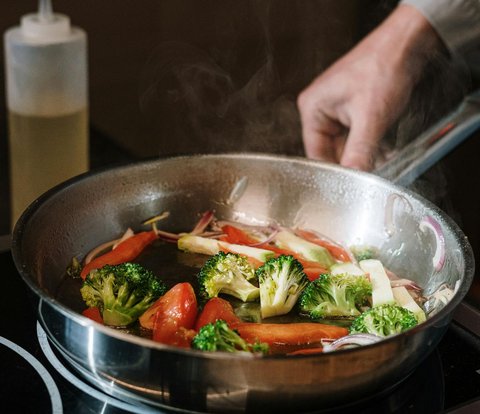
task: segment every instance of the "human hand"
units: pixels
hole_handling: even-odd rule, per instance
[[[380,142],[389,127],[396,121],[407,106],[411,94],[431,53],[441,47],[441,42],[431,25],[415,8],[407,5],[400,5],[384,22],[353,49],[314,80],[299,96],[298,103],[301,118],[303,139],[307,157],[340,164],[347,167],[368,171],[373,169]]]

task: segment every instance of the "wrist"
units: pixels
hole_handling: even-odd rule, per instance
[[[377,49],[377,53],[381,54],[383,58],[390,59],[393,63],[401,66],[415,79],[419,78],[425,65],[436,55],[445,49],[442,41],[433,27],[425,17],[415,8],[411,6],[402,4],[398,6],[384,22],[368,37],[368,41]]]

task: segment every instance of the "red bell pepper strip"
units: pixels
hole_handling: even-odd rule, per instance
[[[236,244],[249,245],[257,243],[257,240],[252,238],[243,230],[228,224],[221,227],[222,231],[226,234],[220,239],[223,241],[230,242],[228,243]]]
[[[82,316],[83,315],[92,320],[101,324],[104,324],[102,316],[98,307],[89,307],[82,312]]]
[[[328,273],[328,270],[318,266],[316,267],[304,267],[304,272],[309,280],[312,281],[316,280],[321,274]]]
[[[270,323],[240,323],[233,327],[239,332],[241,337],[249,343],[262,342],[269,344],[271,353],[288,353],[300,349],[308,347],[316,347],[321,346],[321,340],[326,338],[335,339],[342,337],[348,334],[348,328],[331,325],[316,323],[307,323],[274,324]]]
[[[115,265],[132,261],[150,244],[158,238],[154,231],[147,231],[143,232],[140,232],[118,244],[116,248],[102,255],[97,257],[83,267],[80,275],[84,280],[91,270],[100,268],[106,265]]]
[[[233,326],[241,321],[236,315],[232,306],[231,303],[224,299],[218,297],[214,297],[209,300],[205,305],[203,309],[197,319],[195,325],[195,330],[199,331],[201,328],[209,323],[213,323],[218,320],[224,320],[229,326]]]
[[[258,242],[252,238],[243,230],[231,225],[222,225],[222,231],[226,234],[220,240],[235,244],[250,245],[255,244],[256,247],[272,251],[278,256],[281,255],[290,255],[297,259],[308,272],[305,271],[310,280],[314,280],[318,278],[319,274],[327,272],[327,269],[321,268],[318,263],[306,260],[300,255],[290,250],[278,247],[268,243],[257,244]],[[254,267],[257,268],[263,264],[263,263],[250,257],[249,260]],[[336,252],[334,245],[328,244],[329,247],[323,246],[330,251],[330,248]],[[313,238],[314,234],[313,233],[304,231],[309,238]],[[349,255],[345,252],[347,259]]]
[[[307,348],[299,349],[295,351],[290,352],[286,355],[307,355],[323,353],[323,347],[315,347],[313,348]]]
[[[344,262],[351,262],[350,256],[345,249],[341,247],[320,238],[314,233],[310,231],[298,229],[295,231],[299,236],[308,241],[326,248],[335,259]]]
[[[190,283],[184,282],[175,285],[158,300],[154,303],[155,311],[153,325],[153,340],[165,344],[183,347],[190,347],[191,340],[196,333],[193,329],[196,319],[198,308],[195,293]]]

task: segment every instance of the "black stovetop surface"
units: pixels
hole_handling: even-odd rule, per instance
[[[72,372],[51,347],[38,323],[29,291],[16,270],[9,251],[0,253],[0,269],[4,290],[0,304],[0,405],[2,412],[15,413],[101,413],[156,412],[153,407],[126,403],[103,393]],[[480,412],[480,338],[463,327],[460,322],[454,320],[437,349],[417,369],[413,374],[393,390],[336,412],[361,414],[366,413],[411,413],[434,414],[448,412],[459,414]]]

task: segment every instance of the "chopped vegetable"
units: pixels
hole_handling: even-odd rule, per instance
[[[394,304],[395,302],[390,280],[388,277],[382,264],[379,260],[373,259],[359,261],[359,265],[362,270],[369,275],[370,280],[372,284],[372,307],[385,304]]]
[[[215,297],[210,299],[205,305],[203,309],[197,319],[195,325],[195,330],[198,331],[204,326],[210,323],[214,323],[216,321],[220,319],[225,321],[229,326],[234,326],[235,324],[240,322],[240,320],[236,315],[232,306],[228,301],[218,297]]]
[[[329,352],[334,351],[339,349],[356,347],[360,346],[369,345],[379,341],[381,337],[372,334],[364,333],[360,333],[356,334],[351,334],[338,339],[328,344],[324,344],[323,352]]]
[[[192,341],[192,348],[205,351],[241,352],[263,353],[264,354],[268,353],[270,347],[265,343],[260,343],[256,341],[252,343],[245,341],[234,329],[230,328],[224,320],[219,319],[202,327]]]
[[[316,266],[318,267],[304,267],[304,272],[306,275],[309,281],[313,281],[317,279],[321,274],[328,273],[328,269],[326,269],[322,267]]]
[[[314,281],[309,283],[302,293],[299,302],[300,310],[309,315],[312,319],[331,318],[351,318],[360,315],[361,311],[359,309],[363,306],[367,305],[372,292],[372,286],[365,276],[355,276],[347,274],[329,275],[331,274],[324,274]]]
[[[436,271],[440,271],[443,267],[445,262],[446,253],[445,252],[445,237],[441,226],[434,218],[430,216],[426,216],[420,223],[419,227],[422,232],[426,232],[427,228],[428,229],[433,232],[435,239],[436,243],[436,247],[434,255],[432,259],[432,263]]]
[[[256,280],[255,273],[255,269],[251,266],[246,257],[231,253],[220,252],[208,259],[200,271],[198,278],[201,292],[204,297],[209,298],[215,297],[222,293],[236,297],[243,301],[251,301],[257,299],[260,294],[259,288],[251,283],[250,280]]]
[[[357,318],[353,322],[350,328],[350,333],[354,334],[359,333],[370,333],[381,337],[385,337],[403,332],[417,325],[418,323],[417,319],[411,311],[395,304],[385,304],[373,307],[363,313]]]
[[[86,278],[80,291],[83,299],[89,307],[98,307],[101,311],[103,320],[106,325],[117,326],[126,326],[136,321],[166,290],[164,283],[155,277],[153,273],[147,270],[138,264],[130,263],[124,263],[116,265],[106,265],[101,268],[92,270]]]
[[[258,241],[254,239],[244,231],[235,226],[228,224],[224,224],[221,228],[225,235],[221,240],[233,244],[249,245],[257,243]]]
[[[302,266],[296,259],[291,256],[282,255],[268,261],[261,267],[257,270],[257,274],[260,291],[260,305],[262,318],[272,317],[278,315],[283,315],[290,312],[308,281]]]
[[[314,243],[308,241],[297,236],[291,232],[286,230],[282,230],[277,233],[275,237],[275,242],[282,248],[286,248],[302,255],[305,259],[317,262],[323,267],[328,268],[334,264],[335,262],[333,258],[327,249]]]
[[[321,344],[322,340],[327,338],[336,339],[344,336],[348,334],[348,328],[331,325],[316,323],[310,323],[289,323],[285,324],[261,323],[240,323],[235,328],[243,339],[250,343],[259,342],[263,342],[268,344],[272,353],[294,352],[294,350],[306,347],[317,347]]]
[[[98,323],[103,324],[103,319],[101,315],[100,311],[98,307],[89,307],[82,312],[82,315]]]
[[[175,285],[162,296],[154,306],[153,340],[168,345],[174,345],[182,347],[190,347],[191,340],[196,333],[193,329],[197,314],[197,302],[194,290],[190,283],[183,282]]]
[[[262,263],[275,255],[271,251],[264,249],[237,244],[234,244],[204,237],[189,235],[185,235],[178,240],[178,248],[184,251],[209,255],[214,255],[222,251],[235,253],[252,258],[261,263]]]
[[[75,256],[72,260],[71,264],[67,267],[66,274],[68,277],[73,278],[80,278],[82,267],[80,263],[76,257]]]
[[[157,228],[158,221],[168,216],[168,212],[145,221],[153,226],[153,231],[135,234],[129,229],[122,238],[99,245],[85,257],[83,270],[75,258],[66,273],[73,277],[79,273],[84,280],[80,293],[89,307],[82,312],[86,317],[107,325],[124,327],[138,320],[144,336],[151,332],[153,340],[168,345],[214,351],[301,355],[313,354],[372,343],[384,337],[402,332],[415,326],[449,300],[453,294],[452,289],[436,293],[427,301],[422,296],[422,288],[413,281],[397,276],[377,258],[382,256],[371,246],[346,248],[316,231],[281,228],[278,224],[252,225],[216,220],[213,211],[206,211],[190,232],[171,233]],[[131,263],[155,239],[160,239],[159,247],[167,242],[175,242],[180,251],[211,256],[206,260],[203,256],[194,257],[194,267],[203,264],[197,275],[199,292],[206,300],[200,313],[193,285],[186,282],[178,283],[167,291],[164,284],[139,265]],[[438,242],[433,264],[438,268],[442,261],[441,229],[427,218],[420,225],[421,230],[433,230]],[[343,319],[339,326],[319,323],[323,319]],[[273,323],[262,323],[264,318],[282,316]],[[307,318],[314,319],[310,322],[296,322]],[[186,266],[193,266],[189,259]],[[145,279],[138,274],[148,275]]]
[[[356,260],[359,262],[363,260],[374,259],[377,257],[377,252],[372,247],[368,246],[352,246],[351,250]]]
[[[413,312],[419,323],[423,322],[427,319],[425,313],[423,310],[415,301],[408,291],[404,286],[400,286],[392,288],[393,294],[396,301],[399,305]]]
[[[315,232],[301,229],[296,229],[295,233],[302,238],[308,241],[326,248],[335,259],[342,262],[349,262],[352,260],[351,255],[346,249],[332,241],[328,240],[324,237],[321,237],[317,234]]]
[[[218,240],[188,234],[179,238],[177,244],[178,248],[183,251],[208,255],[214,255],[220,251]]]
[[[107,265],[115,265],[133,261],[145,248],[147,246],[157,239],[157,234],[153,231],[146,232],[140,232],[118,244],[117,248],[97,257],[84,266],[80,275],[84,279],[93,269],[97,269]]]
[[[350,262],[346,262],[342,263],[337,263],[331,266],[330,271],[331,275],[342,274],[346,274],[358,276],[365,276],[366,274],[359,266]]]

